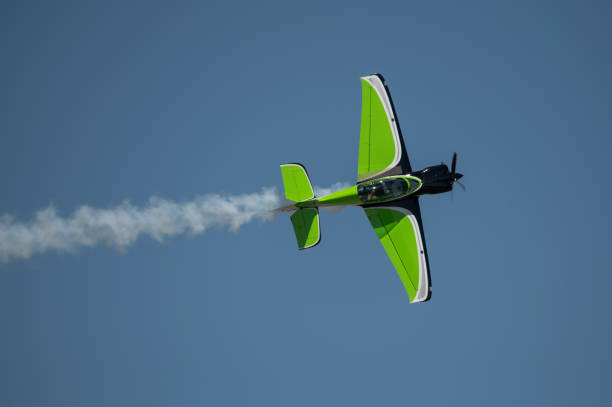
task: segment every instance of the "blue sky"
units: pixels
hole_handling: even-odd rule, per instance
[[[237,232],[213,229],[200,236],[179,236],[160,243],[144,237],[124,253],[102,245],[62,255],[52,252],[0,265],[0,404],[8,406],[117,406],[216,405],[220,406],[403,405],[610,405],[612,364],[609,293],[612,286],[610,194],[609,190],[612,87],[611,8],[604,2],[406,2],[296,3],[168,2],[41,3],[4,1],[0,10],[2,62],[0,66],[0,211],[25,222],[51,202],[64,217],[83,204],[109,209],[126,200],[143,206],[152,195],[183,202],[205,193],[242,194],[281,184],[279,163],[303,162],[316,185],[355,180],[361,103],[360,76],[375,72],[386,75],[414,169],[449,160],[455,150],[468,190],[421,199],[433,284],[432,301],[413,306],[360,207],[321,216],[323,242],[313,250],[297,251],[289,220],[281,215],[272,223],[252,222]]]

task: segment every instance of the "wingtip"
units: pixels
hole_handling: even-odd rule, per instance
[[[376,77],[384,84],[386,83],[385,79],[383,75],[379,73],[373,73],[361,77],[360,79],[368,80],[366,79],[374,76]]]

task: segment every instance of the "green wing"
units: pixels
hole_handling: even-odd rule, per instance
[[[403,174],[411,172],[410,166],[389,92],[384,83],[381,75],[376,74],[361,78],[362,88],[362,106],[357,181],[360,182],[382,176]]]
[[[425,243],[423,239],[422,226],[420,219],[420,212],[417,199],[413,198],[399,203],[392,203],[388,206],[364,207],[367,216],[403,283],[411,302],[418,302],[427,301],[430,296],[430,281]]]

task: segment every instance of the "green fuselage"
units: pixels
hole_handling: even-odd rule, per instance
[[[299,208],[341,206],[378,204],[404,198],[415,193],[422,187],[423,183],[419,178],[408,175],[400,175],[379,178],[361,183],[341,190],[322,197],[314,198],[296,203],[295,207]]]

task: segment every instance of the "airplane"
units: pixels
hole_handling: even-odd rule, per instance
[[[291,220],[300,251],[316,246],[321,240],[319,213],[321,207],[342,207],[351,205],[363,207],[368,218],[403,283],[411,303],[428,301],[431,297],[431,279],[418,196],[429,194],[436,194],[452,191],[455,181],[465,188],[458,180],[464,176],[456,170],[457,153],[454,153],[450,170],[445,164],[431,166],[419,171],[412,171],[391,97],[382,75],[372,74],[361,78],[362,92],[362,103],[357,180],[357,185],[320,197],[316,197],[304,166],[298,163],[289,163],[280,165],[286,198],[293,203],[277,209],[277,211],[292,211]]]

